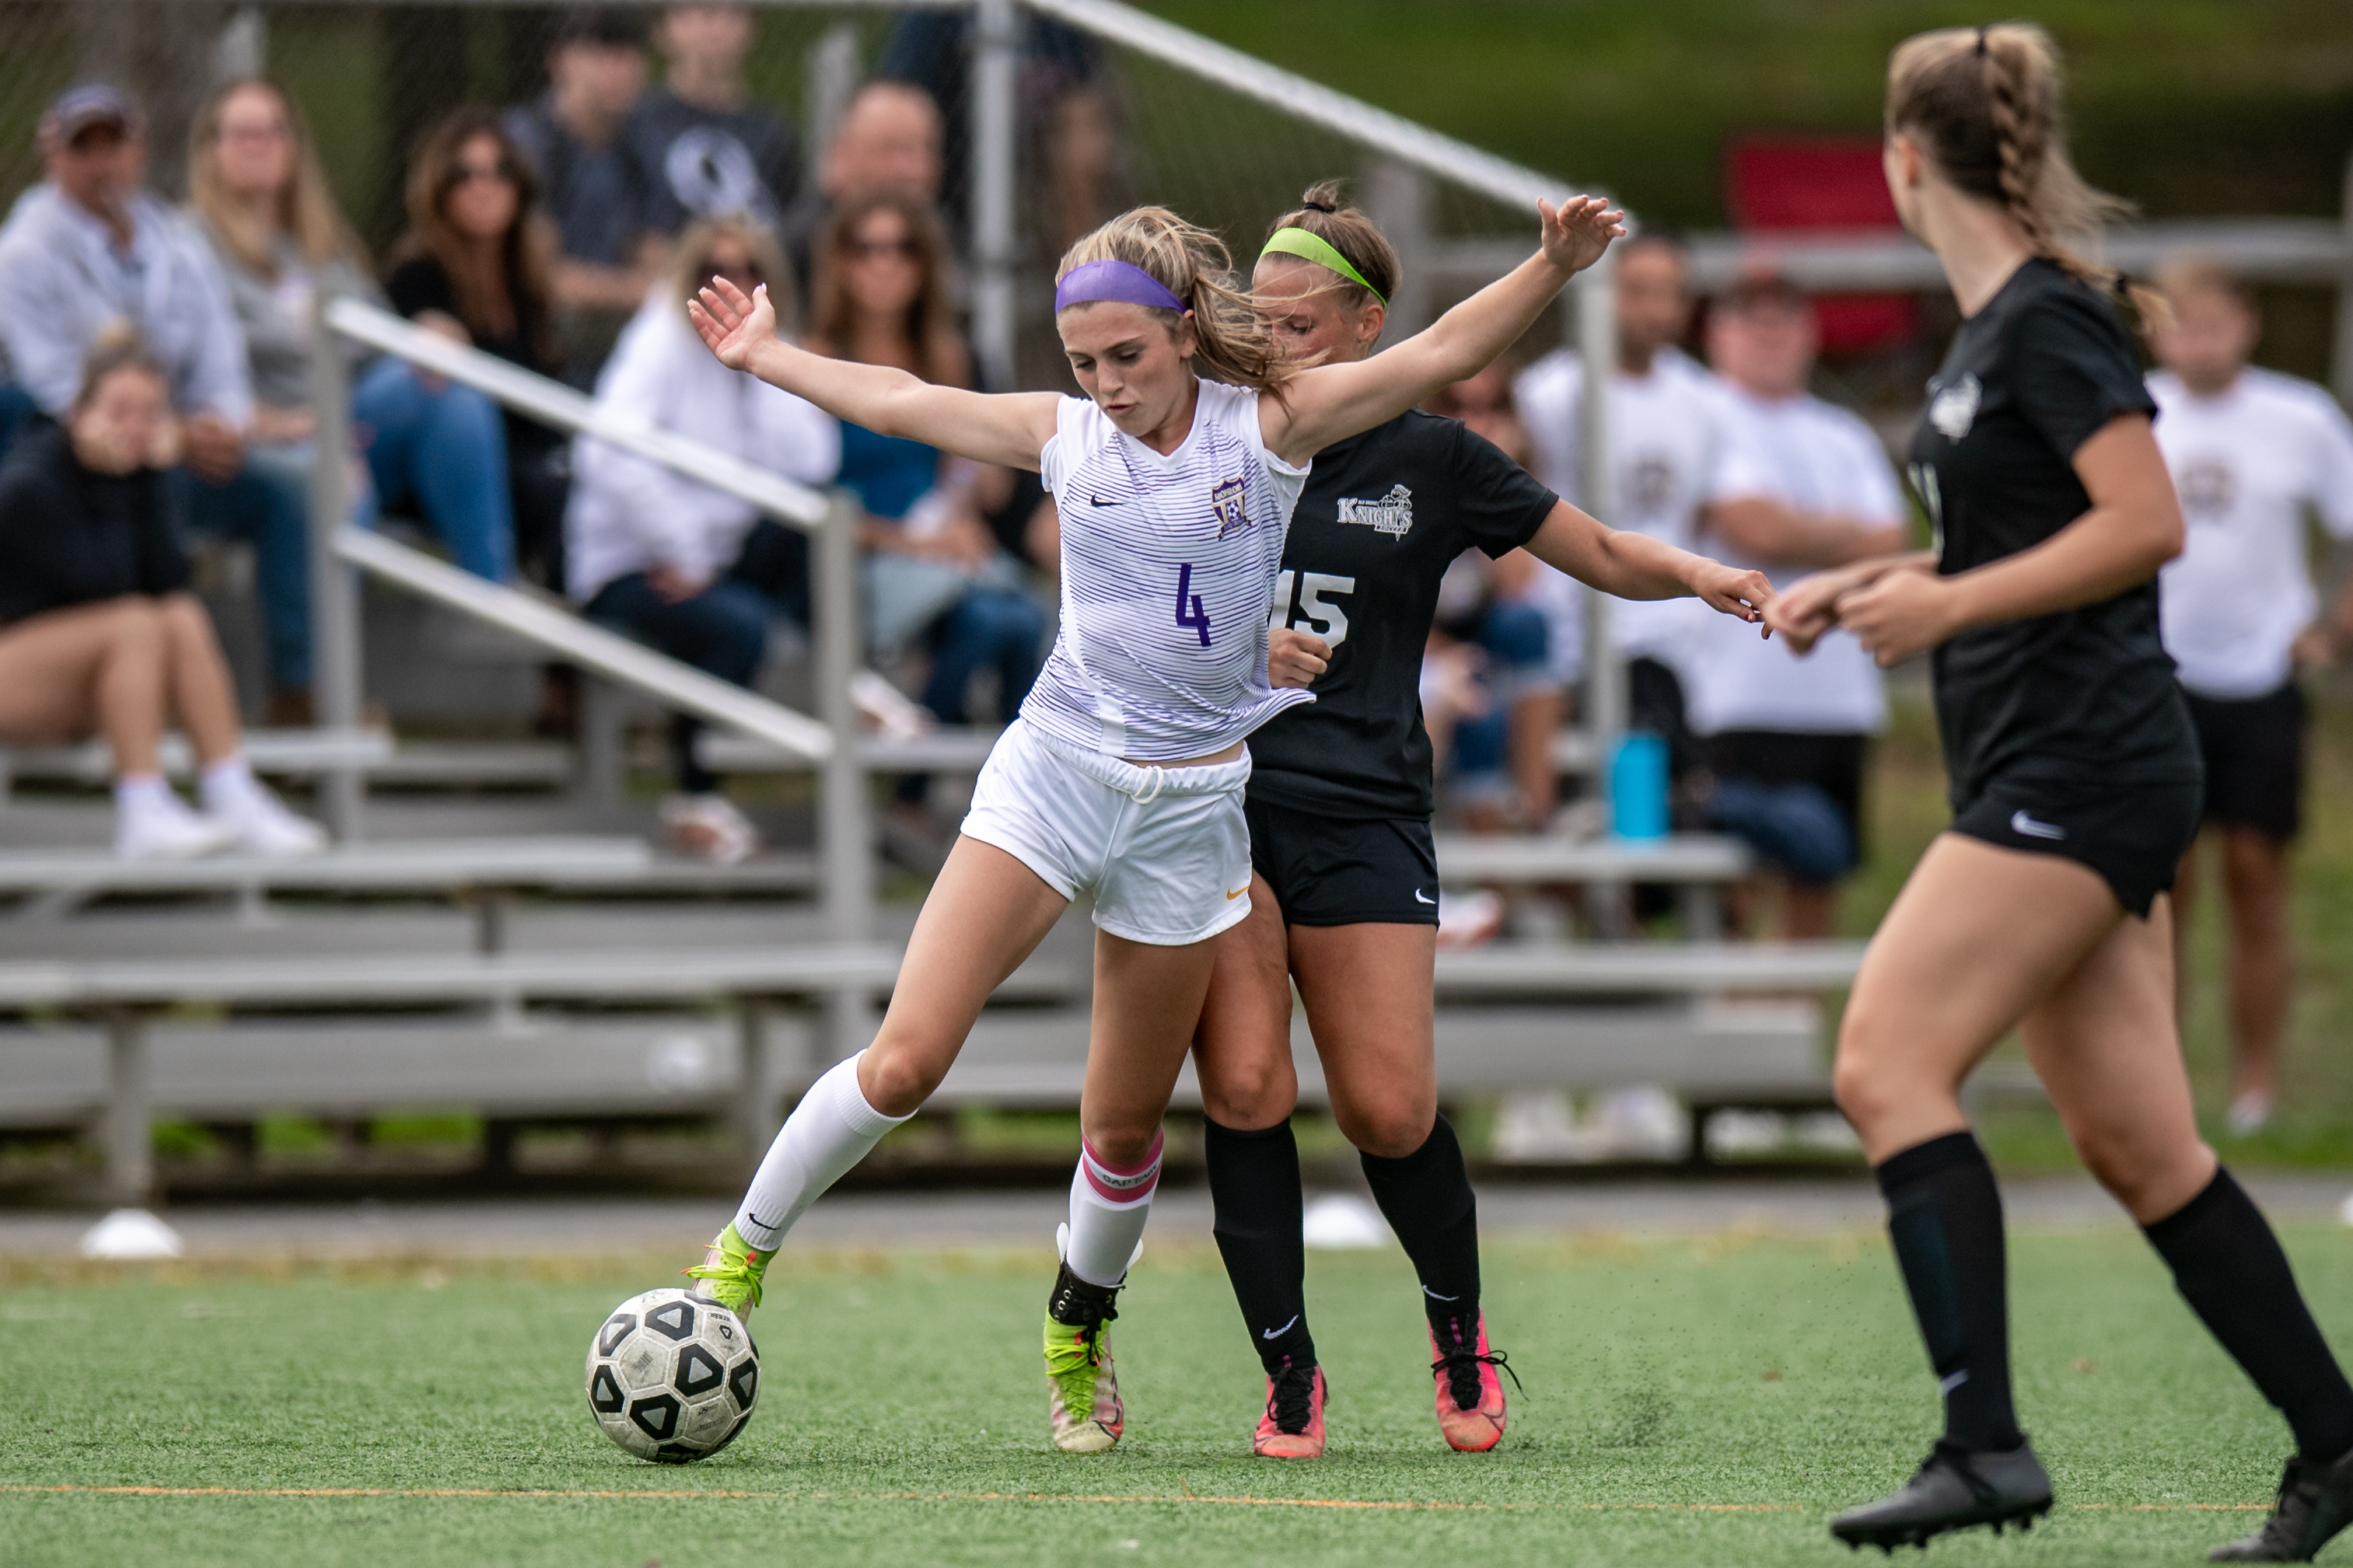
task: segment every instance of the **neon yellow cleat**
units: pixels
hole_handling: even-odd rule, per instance
[[[693,1298],[712,1301],[728,1309],[741,1320],[762,1300],[764,1271],[775,1254],[757,1251],[747,1247],[732,1221],[710,1245],[703,1262],[681,1272],[698,1282],[691,1289]]]
[[[1049,1415],[1052,1442],[1059,1450],[1073,1453],[1100,1453],[1115,1446],[1124,1430],[1124,1409],[1118,1393],[1114,1365],[1107,1345],[1108,1322],[1117,1315],[1112,1304],[1117,1291],[1078,1280],[1064,1266],[1051,1298],[1044,1330],[1044,1354],[1049,1384]]]

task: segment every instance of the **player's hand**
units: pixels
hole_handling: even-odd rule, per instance
[[[1321,637],[1286,628],[1277,628],[1269,633],[1268,668],[1270,686],[1275,689],[1305,689],[1328,669],[1332,647]]]
[[[1926,572],[1907,570],[1890,573],[1836,599],[1836,623],[1857,637],[1881,668],[1890,668],[1904,659],[1939,645],[1961,628],[1956,593],[1950,580]]]
[[[1544,256],[1565,273],[1573,274],[1597,262],[1612,239],[1626,237],[1622,211],[1610,208],[1601,197],[1578,196],[1567,198],[1556,208],[1540,198],[1537,203],[1541,224],[1540,245]]]
[[[1694,569],[1688,584],[1695,595],[1712,608],[1748,623],[1759,625],[1762,636],[1769,638],[1772,628],[1766,619],[1775,599],[1775,589],[1762,572],[1735,568],[1703,557]]]
[[[729,279],[714,276],[688,304],[689,315],[700,336],[719,361],[732,369],[748,372],[755,348],[776,338],[776,317],[765,283],[748,297]]]

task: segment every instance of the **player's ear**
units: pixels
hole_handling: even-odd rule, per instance
[[[1193,314],[1189,310],[1176,319],[1169,333],[1179,361],[1191,360],[1198,351],[1198,337]]]
[[[1356,326],[1357,336],[1361,346],[1368,348],[1379,339],[1386,323],[1386,309],[1378,300],[1367,300],[1359,312]]]

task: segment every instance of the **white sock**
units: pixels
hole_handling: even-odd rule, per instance
[[[171,807],[181,804],[161,774],[121,775],[114,784],[114,795],[118,810],[127,814],[161,809],[168,811]]]
[[[755,1251],[769,1252],[819,1195],[864,1157],[885,1133],[909,1118],[887,1116],[870,1106],[857,1082],[857,1066],[863,1051],[828,1069],[806,1093],[788,1118],[756,1172],[734,1219],[737,1234]]]
[[[1080,1279],[1107,1289],[1120,1284],[1141,1242],[1160,1170],[1165,1135],[1157,1132],[1142,1165],[1123,1170],[1106,1163],[1085,1142],[1071,1187],[1068,1244],[1064,1261]]]
[[[265,793],[240,752],[232,754],[202,769],[198,793],[207,813],[217,816],[236,815]]]

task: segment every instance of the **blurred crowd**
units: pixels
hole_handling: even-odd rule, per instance
[[[372,256],[337,204],[297,103],[266,79],[220,86],[191,128],[185,206],[152,194],[140,105],[105,83],[74,87],[50,104],[38,131],[45,172],[0,229],[0,743],[103,734],[116,757],[119,847],[134,856],[316,848],[321,837],[251,777],[219,641],[188,589],[190,544],[232,539],[251,546],[273,725],[310,722],[309,491],[314,459],[314,300],[345,295],[593,395],[614,411],[860,502],[868,658],[930,722],[1001,722],[1027,694],[1051,632],[1058,520],[1038,479],[835,421],[795,397],[722,369],[695,339],[684,302],[710,277],[768,290],[783,327],[817,353],[976,387],[961,287],[969,19],[960,13],[903,15],[815,157],[747,81],[758,17],[742,4],[676,4],[648,14],[605,5],[565,15],[547,42],[545,90],[526,104],[462,107],[427,130],[406,163],[405,233]],[[1765,265],[1698,307],[1683,247],[1654,230],[1621,247],[1606,469],[1578,447],[1587,365],[1570,350],[1490,370],[1434,400],[1573,502],[1607,494],[1607,521],[1765,571],[1777,581],[1915,543],[1913,519],[1879,438],[1857,416],[1817,395],[1815,303]],[[568,437],[395,357],[350,350],[353,523],[400,519],[470,573],[562,595],[589,617],[730,681],[752,684],[779,632],[810,619],[807,540],[728,495],[605,443]],[[2223,823],[2245,1116],[2268,1110],[2284,994],[2285,865],[2301,753],[2293,666],[2353,641],[2353,609],[2322,622],[2302,557],[2304,508],[2353,533],[2353,435],[2324,395],[2252,371],[2253,299],[2224,272],[2190,266],[2170,276],[2179,322],[2157,337],[2163,433],[2216,424],[2231,399],[2268,398],[2243,438],[2284,446],[2263,487],[2198,444],[2170,445],[2193,542],[2167,579],[2168,636],[2207,729],[2270,745],[2269,786],[2238,782]],[[1674,826],[1740,836],[1768,870],[1732,900],[1736,931],[1803,940],[1835,931],[1837,889],[1865,856],[1870,745],[1888,717],[1882,674],[1852,638],[1834,634],[1807,660],[1689,601],[1609,605],[1607,637],[1629,666],[1631,724],[1663,748]],[[1522,552],[1492,562],[1473,551],[1449,574],[1421,682],[1448,818],[1468,831],[1575,831],[1598,823],[1592,800],[1562,801],[1560,744],[1589,643],[1583,591]],[[1022,101],[1038,167],[1023,203],[1055,251],[1107,215],[1115,153],[1098,49],[1079,33],[1031,17],[1022,38]],[[726,861],[758,843],[677,720],[663,819],[680,847]],[[1482,941],[1513,915],[1499,893],[1449,900],[1445,941]],[[202,774],[194,809],[164,784],[156,748],[169,728],[186,733]],[[573,723],[571,689],[551,670],[540,720],[556,732]],[[926,824],[926,780],[907,778],[897,808]]]

